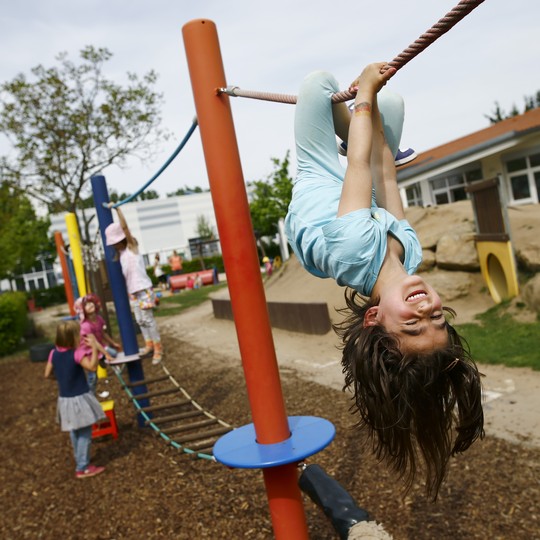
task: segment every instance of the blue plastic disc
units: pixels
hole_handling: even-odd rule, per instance
[[[256,440],[255,428],[253,423],[236,429],[226,434],[217,441],[213,449],[213,454],[217,461],[227,466],[237,468],[266,468],[299,462],[309,456],[316,454],[327,446],[333,439],[335,435],[335,426],[327,420],[321,418],[309,416],[293,416],[288,418],[291,436],[282,442],[271,444],[259,444]]]

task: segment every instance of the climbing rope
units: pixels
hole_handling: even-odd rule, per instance
[[[118,207],[134,199],[139,195],[161,175],[181,151],[195,130],[198,124],[197,118],[195,117],[191,126],[184,138],[179,145],[161,168],[136,192],[111,206],[113,208]],[[106,209],[110,206],[106,203],[102,203]]]
[[[480,4],[485,0],[462,0],[456,6],[414,42],[392,60],[389,65],[397,70],[401,68],[441,36],[448,31]],[[224,93],[230,96],[237,97],[241,97],[292,104],[296,104],[297,96],[284,94],[271,93],[243,90],[235,86],[227,86],[229,87],[217,89],[219,93]],[[354,98],[355,93],[347,90],[336,93],[332,96],[332,102],[335,103],[343,102]]]

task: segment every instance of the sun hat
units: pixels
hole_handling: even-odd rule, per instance
[[[99,313],[101,308],[101,304],[100,300],[98,296],[92,293],[89,293],[82,298],[82,307],[83,309],[82,314],[84,319],[84,313],[85,315],[84,309],[87,303],[91,302],[95,305],[96,311],[96,313]]]
[[[105,230],[106,242],[107,246],[112,246],[120,242],[126,238],[126,236],[120,224],[116,223],[110,223]]]

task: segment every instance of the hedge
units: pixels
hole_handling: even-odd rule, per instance
[[[0,295],[0,356],[6,355],[14,351],[21,344],[27,325],[27,313],[26,294],[22,292],[7,292]]]

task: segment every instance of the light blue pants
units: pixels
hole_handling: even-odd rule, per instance
[[[92,430],[92,425],[70,431],[70,436],[74,451],[74,455],[76,464],[76,472],[84,471],[90,463],[90,450]]]
[[[298,169],[297,180],[304,178],[332,178],[339,181],[343,181],[345,170],[338,157],[333,118],[331,97],[335,93],[340,91],[336,79],[329,73],[321,71],[311,73],[305,78],[300,89],[297,102],[295,116],[295,134]],[[404,118],[404,105],[402,97],[384,88],[377,95],[377,102],[381,115],[386,141],[393,155],[397,154],[402,133]]]
[[[97,373],[92,371],[88,371],[86,372],[87,382],[90,390],[94,395],[96,394],[97,380]]]

